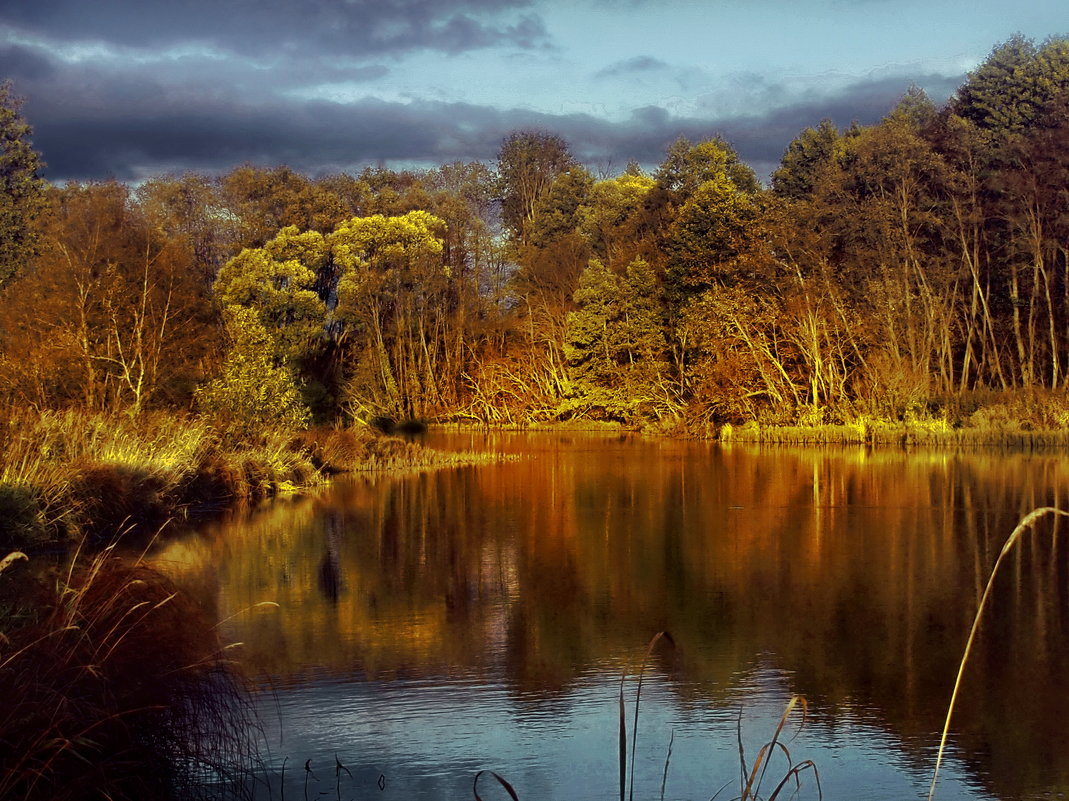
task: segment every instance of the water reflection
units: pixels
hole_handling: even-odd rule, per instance
[[[1069,469],[1057,456],[728,448],[627,437],[453,436],[450,445],[524,452],[522,461],[393,479],[342,481],[314,498],[276,503],[257,516],[174,543],[158,558],[180,566],[210,593],[253,675],[270,676],[303,746],[334,753],[363,731],[361,746],[414,777],[404,793],[468,794],[473,770],[489,767],[529,780],[527,798],[605,797],[614,791],[614,685],[656,630],[671,630],[681,648],[660,658],[643,724],[650,731],[649,780],[658,786],[669,732],[675,730],[679,797],[708,797],[736,771],[735,714],[764,708],[770,721],[792,691],[808,695],[815,720],[803,737],[824,772],[828,797],[887,798],[919,793],[928,777],[957,663],[990,566],[1019,517],[1037,505],[1067,505]],[[949,776],[939,798],[994,796],[1019,800],[1069,790],[1069,758],[1060,744],[1069,698],[1063,687],[1069,630],[1064,525],[1047,519],[1024,542],[999,585],[959,702],[955,750],[970,779]],[[559,776],[578,752],[596,768],[578,785]],[[709,766],[710,736],[722,749],[715,777],[685,779]],[[551,738],[581,738],[562,752]]]

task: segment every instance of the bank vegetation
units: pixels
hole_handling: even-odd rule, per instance
[[[519,130],[505,138],[495,163],[453,163],[421,172],[375,169],[310,179],[289,169],[242,166],[222,176],[187,174],[158,177],[134,188],[113,182],[48,186],[35,175],[40,166],[28,145],[9,158],[0,305],[0,389],[5,403],[20,409],[81,411],[88,414],[188,413],[298,429],[311,424],[346,425],[379,417],[509,425],[585,420],[712,436],[722,427],[912,425],[1005,433],[1064,429],[1069,361],[1069,214],[1069,39],[1000,43],[942,108],[914,87],[874,126],[818,121],[792,141],[766,187],[723,138],[670,143],[659,166],[594,176],[552,132]],[[12,141],[29,142],[10,88],[1,102]]]
[[[420,463],[437,458],[374,432],[400,420],[510,426],[605,423],[736,441],[984,444],[1065,447],[1069,407],[1069,39],[1033,42],[1018,36],[1000,44],[941,108],[914,87],[874,126],[823,120],[797,134],[765,186],[723,138],[668,143],[661,164],[595,176],[552,132],[519,130],[504,138],[495,163],[452,163],[421,172],[376,169],[310,178],[283,167],[240,166],[223,175],[162,175],[135,188],[114,182],[47,185],[12,86],[0,85],[0,555],[0,690],[8,701],[0,718],[0,753],[18,755],[0,766],[0,796],[67,798],[101,786],[112,797],[163,797],[186,781],[185,765],[208,766],[185,749],[205,733],[170,738],[198,695],[160,680],[161,696],[118,695],[170,676],[208,687],[225,660],[199,629],[166,651],[133,646],[165,639],[134,626],[160,619],[168,638],[196,613],[174,612],[182,600],[140,566],[104,555],[28,574],[22,555],[63,540],[106,546],[118,533],[316,483],[335,470]],[[159,658],[152,675],[141,670],[148,652]],[[161,745],[155,756],[136,750],[147,741]]]

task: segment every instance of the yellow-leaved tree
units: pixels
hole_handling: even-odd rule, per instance
[[[292,371],[276,360],[277,343],[266,329],[253,309],[232,305],[225,308],[224,316],[229,345],[221,374],[196,390],[196,400],[201,410],[222,420],[239,430],[268,426],[288,428],[303,428],[309,423],[309,412],[302,402]]]
[[[344,336],[353,341],[345,393],[351,415],[362,418],[383,415],[400,418],[424,417],[440,392],[439,368],[443,359],[441,332],[452,275],[442,258],[445,223],[433,214],[419,210],[396,216],[356,217],[338,226],[327,239],[338,273],[337,302],[332,314]]]

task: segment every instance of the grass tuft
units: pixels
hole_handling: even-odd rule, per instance
[[[788,749],[781,739],[785,727],[789,719],[796,709],[801,709],[801,719],[799,729],[803,726],[808,712],[808,705],[804,696],[794,695],[788,702],[778,723],[772,739],[761,747],[742,789],[741,801],[757,801],[763,783],[773,754],[780,751],[787,760],[788,768],[773,791],[768,797],[768,801],[773,801],[792,779],[800,788],[800,775],[807,770],[811,770],[814,774],[819,797],[822,797],[818,770],[811,760],[795,763]],[[747,775],[740,733],[739,749],[742,774]]]
[[[14,799],[48,798],[63,801],[85,798],[160,799],[243,796],[254,748],[252,719],[241,686],[225,657],[210,618],[165,578],[139,561],[119,558],[110,546],[89,559],[79,550],[65,567],[34,575],[27,567],[0,575],[0,602],[17,613],[5,615],[0,647],[0,741],[0,797]]]

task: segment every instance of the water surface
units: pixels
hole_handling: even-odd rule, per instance
[[[394,478],[346,478],[309,498],[274,502],[253,516],[214,526],[170,544],[157,558],[194,585],[213,606],[260,687],[266,746],[262,797],[285,798],[320,797],[423,799],[470,798],[474,773],[489,768],[506,777],[525,800],[580,801],[617,798],[617,694],[623,672],[633,676],[653,633],[670,631],[678,647],[658,649],[643,683],[636,758],[635,798],[658,798],[671,741],[665,798],[702,799],[739,796],[739,740],[750,762],[795,692],[808,698],[809,716],[789,746],[793,761],[813,760],[827,799],[896,799],[925,796],[958,662],[989,568],[1020,517],[1036,506],[1069,503],[1069,467],[1058,456],[747,447],[646,440],[633,436],[456,434],[431,437],[439,446],[523,453],[519,461]],[[1069,751],[1062,742],[1069,713],[1069,585],[1064,524],[1045,519],[1007,562],[966,678],[937,799],[1063,798],[1069,786]],[[766,794],[787,766],[782,757],[771,766]],[[811,773],[806,773],[801,797],[818,797]],[[479,783],[483,798],[506,796]],[[636,686],[628,681],[629,723]]]

